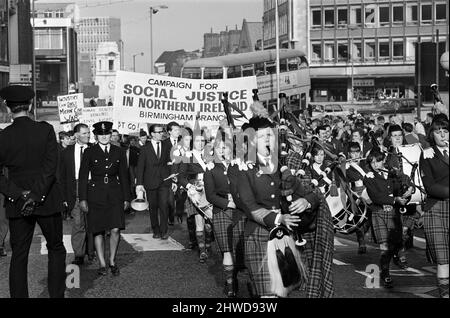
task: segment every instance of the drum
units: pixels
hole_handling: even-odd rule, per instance
[[[402,155],[402,159],[403,173],[410,177],[416,188],[410,200],[407,204],[422,204],[425,200],[425,194],[417,188],[417,187],[424,188],[421,176],[419,167],[420,157],[422,152],[420,144],[413,144],[409,145],[398,146],[398,150]],[[415,169],[414,173],[412,176],[413,164]]]
[[[355,212],[352,211],[352,202],[346,193],[339,188],[338,189],[339,195],[335,197],[330,195],[330,191],[326,193],[326,200],[329,206],[333,221],[335,231],[344,234],[352,234],[366,222],[368,218],[368,212],[367,205],[362,196],[360,196],[356,193],[352,191],[352,198],[355,203]]]

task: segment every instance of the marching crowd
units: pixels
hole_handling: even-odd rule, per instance
[[[448,116],[442,111],[427,114],[425,121],[406,122],[401,114],[384,117],[361,116],[355,112],[346,117],[328,115],[317,118],[302,115],[290,117],[282,113],[269,114],[257,100],[252,106],[253,116],[238,129],[232,124],[222,125],[213,137],[197,126],[189,128],[173,121],[167,125],[151,124],[148,134],[143,129],[138,136],[121,136],[109,121],[94,124],[95,143],[90,144],[90,126],[78,123],[71,132],[60,132],[58,144],[52,127],[44,122],[33,122],[27,115],[34,93],[22,87],[10,86],[0,92],[13,114],[14,122],[0,133],[0,192],[4,194],[12,251],[9,282],[11,297],[28,297],[27,266],[28,252],[35,224],[39,224],[47,241],[49,253],[49,291],[51,297],[64,297],[64,266],[66,254],[62,241],[62,219],[72,219],[73,264],[83,265],[86,260],[99,263],[98,274],[118,276],[121,272],[115,261],[126,213],[135,213],[130,203],[137,198],[148,198],[151,230],[154,239],[168,240],[171,226],[186,219],[189,236],[189,248],[198,251],[199,263],[206,263],[210,255],[212,241],[216,242],[223,261],[224,292],[227,297],[237,297],[239,273],[246,269],[251,280],[248,285],[251,295],[262,297],[286,296],[295,288],[303,289],[308,297],[332,297],[334,293],[332,262],[334,233],[355,218],[351,233],[356,233],[359,254],[367,253],[365,238],[370,235],[380,248],[380,279],[385,288],[391,288],[394,284],[389,271],[391,261],[403,270],[408,267],[407,252],[412,246],[414,228],[423,226],[427,243],[426,256],[437,268],[437,285],[441,297],[448,298],[448,251],[449,195]],[[403,165],[413,160],[401,153],[405,145],[415,146],[421,158],[412,163],[412,173],[406,174]],[[3,243],[7,227],[0,224],[0,256],[5,255]],[[105,241],[109,238],[109,260],[105,255]],[[20,133],[23,143],[14,142]]]

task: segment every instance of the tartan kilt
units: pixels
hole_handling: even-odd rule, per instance
[[[193,215],[198,214],[197,208],[194,205],[188,197],[185,202],[184,209],[184,210],[187,215],[187,217],[189,217]]]
[[[377,206],[372,206],[372,225],[373,231],[377,244],[388,243],[397,243],[393,240],[392,233],[400,231],[401,234],[401,228],[400,219],[396,212],[394,208],[389,211],[384,211],[383,207]]]
[[[271,291],[271,280],[268,265],[267,252],[267,248],[269,237],[269,231],[261,226],[258,226],[255,231],[245,238],[245,263],[248,269],[249,275],[255,286],[257,296],[275,296]]]
[[[439,265],[449,264],[449,198],[448,200],[437,201],[430,210],[424,213],[424,229],[426,241],[427,255],[430,262],[434,264],[441,264]]]
[[[235,251],[239,243],[243,244],[244,230],[244,219],[242,216],[238,221],[236,215],[234,215],[238,213],[243,214],[235,209],[226,209],[214,214],[212,222],[213,224],[215,238],[221,252],[221,253],[230,252],[235,252]]]

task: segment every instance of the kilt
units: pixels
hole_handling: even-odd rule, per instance
[[[187,217],[189,217],[193,215],[198,214],[197,208],[194,205],[188,197],[185,202],[184,209],[184,210],[187,215]]]
[[[401,233],[401,228],[400,219],[394,208],[389,211],[384,211],[383,207],[377,206],[372,206],[372,225],[375,238],[378,244],[389,243],[394,244],[399,243],[395,240],[399,237],[395,237],[394,234],[397,233],[397,234]]]
[[[252,281],[254,282],[257,296],[275,296],[271,291],[271,280],[268,265],[267,252],[267,248],[269,236],[269,231],[261,226],[258,226],[255,231],[245,238],[245,263],[248,269],[249,275]]]
[[[213,215],[213,226],[215,238],[221,252],[221,253],[230,252],[235,252],[236,248],[239,244],[243,244],[244,240],[244,219],[243,215],[240,211],[232,209],[226,209]],[[238,219],[239,215],[235,215],[240,213],[240,218]]]
[[[424,228],[427,250],[427,254],[430,262],[440,264],[440,265],[449,264],[449,199],[441,201],[437,201],[431,209],[431,210],[424,213]]]

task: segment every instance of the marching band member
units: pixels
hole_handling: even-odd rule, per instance
[[[318,146],[314,146],[311,152],[311,155],[313,159],[309,168],[310,174],[312,179],[319,180],[317,186],[323,194],[329,191],[330,186],[332,182],[332,172],[326,172],[327,165],[324,162],[325,157],[325,153],[323,149]]]
[[[429,132],[429,141],[432,147],[425,150],[422,154],[420,160],[420,167],[423,183],[428,196],[426,202],[426,206],[424,216],[424,228],[427,245],[427,255],[432,263],[437,264],[437,281],[440,297],[449,298],[449,124],[448,120],[444,120],[439,119],[432,122]]]
[[[361,196],[365,188],[363,182],[366,172],[367,168],[361,155],[361,148],[360,143],[356,142],[350,142],[348,145],[348,153],[351,161],[346,163],[346,176],[351,185],[352,190]],[[365,222],[362,228],[358,228],[356,231],[356,234],[359,246],[358,249],[358,254],[365,254],[367,250],[364,237],[366,233],[370,227],[370,222]]]
[[[187,152],[186,155],[188,158],[187,162],[182,162],[179,168],[178,184],[187,190],[187,194],[190,199],[186,201],[185,205],[188,216],[195,215],[196,235],[197,242],[199,249],[199,259],[200,263],[205,263],[209,256],[208,256],[211,246],[211,227],[209,224],[205,224],[205,218],[192,203],[191,198],[195,195],[197,191],[203,189],[204,186],[202,185],[204,173],[206,172],[206,164],[204,160],[204,151],[206,140],[203,131],[195,131],[193,138],[193,147],[192,152]]]
[[[406,213],[402,213],[400,217],[402,225],[402,237],[399,246],[397,247],[393,257],[393,262],[399,267],[405,270],[408,266],[406,258],[406,248],[408,243],[412,238],[412,233],[416,220],[415,216],[416,214],[416,204],[408,204],[406,207]],[[391,146],[385,162],[386,168],[391,171],[395,171],[402,174],[401,163],[402,158],[398,156],[398,147],[404,145],[404,136],[402,128],[398,125],[391,125],[388,130],[388,134],[389,142]],[[396,205],[394,207],[398,214],[400,211],[400,206]],[[408,190],[412,193],[413,189],[412,182]],[[399,186],[402,182],[396,182],[395,186]]]
[[[98,143],[84,151],[79,173],[79,194],[80,206],[83,212],[87,213],[88,229],[94,236],[95,246],[100,266],[98,274],[102,276],[106,275],[107,271],[104,253],[105,246],[104,237],[106,231],[110,231],[110,261],[109,265],[112,275],[117,276],[120,272],[118,267],[115,262],[116,255],[120,239],[120,230],[125,228],[125,215],[124,211],[128,208],[131,194],[125,151],[117,146],[110,144],[110,141],[113,123],[109,122],[99,122],[94,125],[94,133],[98,139]],[[91,175],[91,179],[89,182],[89,175]]]
[[[227,297],[235,297],[237,292],[237,273],[236,260],[243,254],[244,236],[244,216],[243,212],[237,209],[230,191],[230,181],[228,177],[228,171],[231,165],[232,153],[232,146],[220,138],[216,138],[214,150],[215,158],[212,169],[205,172],[205,190],[207,201],[213,204],[213,227],[216,241],[223,256],[223,267],[225,279],[225,285],[224,292]]]
[[[277,296],[271,288],[271,278],[267,259],[269,234],[270,230],[281,224],[289,228],[293,227],[300,221],[298,215],[312,206],[316,208],[319,202],[317,194],[311,193],[293,202],[289,208],[292,214],[280,214],[280,173],[274,157],[275,137],[272,129],[274,125],[266,117],[254,116],[249,122],[246,132],[251,128],[255,133],[254,143],[249,147],[256,147],[256,162],[238,175],[238,195],[243,205],[243,211],[248,213],[248,221],[245,227],[245,261],[251,278],[255,284],[257,296],[270,297]]]
[[[376,148],[370,151],[366,161],[370,167],[370,172],[365,175],[364,182],[369,196],[372,202],[372,224],[376,240],[380,247],[381,252],[380,259],[381,274],[380,277],[383,282],[385,288],[393,288],[393,282],[389,272],[389,265],[398,241],[398,233],[401,227],[401,223],[399,218],[394,209],[394,204],[398,203],[404,205],[407,201],[401,196],[393,197],[394,180],[388,177],[388,175],[384,168],[385,155]]]

